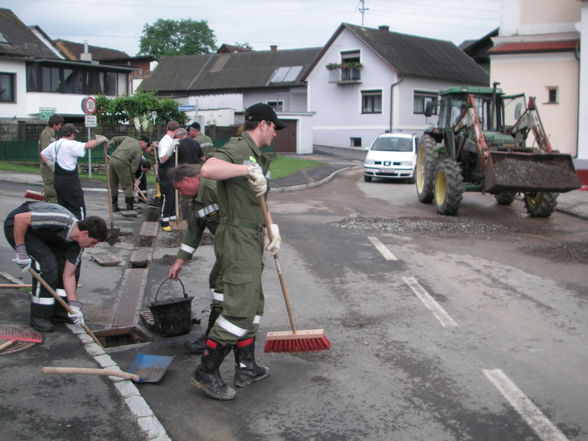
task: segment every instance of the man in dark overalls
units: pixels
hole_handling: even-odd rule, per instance
[[[183,164],[169,171],[170,180],[180,194],[190,200],[187,220],[188,228],[182,239],[175,261],[169,272],[169,278],[176,279],[179,275],[184,264],[192,258],[200,243],[206,227],[214,236],[220,221],[216,182],[201,178],[200,171],[200,165],[193,165]],[[212,298],[211,309],[206,332],[195,341],[186,341],[183,346],[189,353],[200,354],[204,352],[206,341],[211,328],[222,311],[224,299],[219,279],[220,273],[220,264],[217,259],[209,275],[209,286]]]
[[[219,367],[227,354],[234,346],[236,367],[235,382],[236,387],[244,387],[252,382],[264,379],[269,373],[269,369],[256,363],[254,355],[255,337],[263,314],[264,298],[261,283],[264,243],[264,220],[258,197],[264,197],[267,190],[266,176],[270,165],[270,158],[261,152],[260,147],[271,145],[277,131],[287,126],[278,119],[272,108],[266,104],[258,103],[245,110],[244,134],[233,138],[223,147],[215,151],[202,167],[201,173],[204,178],[217,180],[218,195],[221,217],[215,238],[215,254],[221,265],[224,305],[222,314],[218,317],[210,332],[200,364],[193,373],[191,384],[201,389],[212,398],[223,400],[234,399],[236,392],[224,382],[219,373]],[[265,247],[273,253],[279,248],[280,238],[277,225],[270,223],[274,240]]]
[[[49,332],[53,331],[52,319],[61,319],[69,317],[75,324],[84,324],[82,306],[77,297],[77,283],[81,261],[82,249],[94,247],[97,243],[106,240],[107,226],[102,218],[90,216],[79,222],[71,212],[59,205],[45,202],[26,202],[8,214],[4,224],[4,230],[7,241],[16,252],[15,261],[24,272],[32,267],[48,284],[68,301],[70,308],[74,311],[73,315],[65,315],[65,311],[55,300],[48,290],[33,278],[32,284],[30,322],[33,327],[42,332]],[[58,291],[65,291],[63,295]]]
[[[79,132],[73,124],[68,123],[61,128],[62,138],[50,144],[42,151],[40,156],[43,161],[53,167],[54,171],[54,184],[57,195],[58,203],[66,208],[81,221],[86,215],[86,210],[85,206],[84,195],[79,177],[78,170],[77,157],[85,157],[85,151],[96,147],[107,141],[106,137],[97,134],[95,140],[91,140],[86,143],[75,141],[75,138]]]

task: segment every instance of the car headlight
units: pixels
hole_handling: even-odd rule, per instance
[[[399,163],[401,164],[399,165],[404,166],[413,166],[413,162],[411,161],[403,161]]]
[[[364,163],[364,165],[375,165],[375,161],[373,160],[366,160]]]

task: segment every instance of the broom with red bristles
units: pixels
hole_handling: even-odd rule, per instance
[[[302,352],[310,352],[330,349],[331,343],[325,335],[323,329],[305,330],[297,330],[294,320],[289,299],[288,292],[278,257],[276,252],[274,259],[285,303],[291,328],[291,331],[267,332],[266,341],[264,348],[264,352],[285,352],[289,353]],[[270,243],[274,240],[271,229],[271,223],[267,206],[264,197],[260,195],[259,199],[265,222],[266,228]]]

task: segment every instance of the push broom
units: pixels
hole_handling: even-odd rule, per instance
[[[291,331],[267,332],[266,341],[264,348],[264,352],[284,352],[288,353],[303,352],[310,352],[330,349],[330,342],[325,335],[323,329],[305,330],[298,330],[296,327],[291,307],[287,288],[277,253],[273,255],[288,315]],[[259,199],[270,243],[273,239],[268,209],[264,197],[260,195]]]

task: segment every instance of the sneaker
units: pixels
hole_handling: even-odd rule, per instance
[[[171,226],[165,226],[161,228],[162,231],[167,232],[171,232],[172,230]]]
[[[54,328],[53,324],[47,319],[43,318],[35,317],[31,317],[30,320],[30,325],[35,329],[40,332],[49,333],[49,332],[53,332]]]

